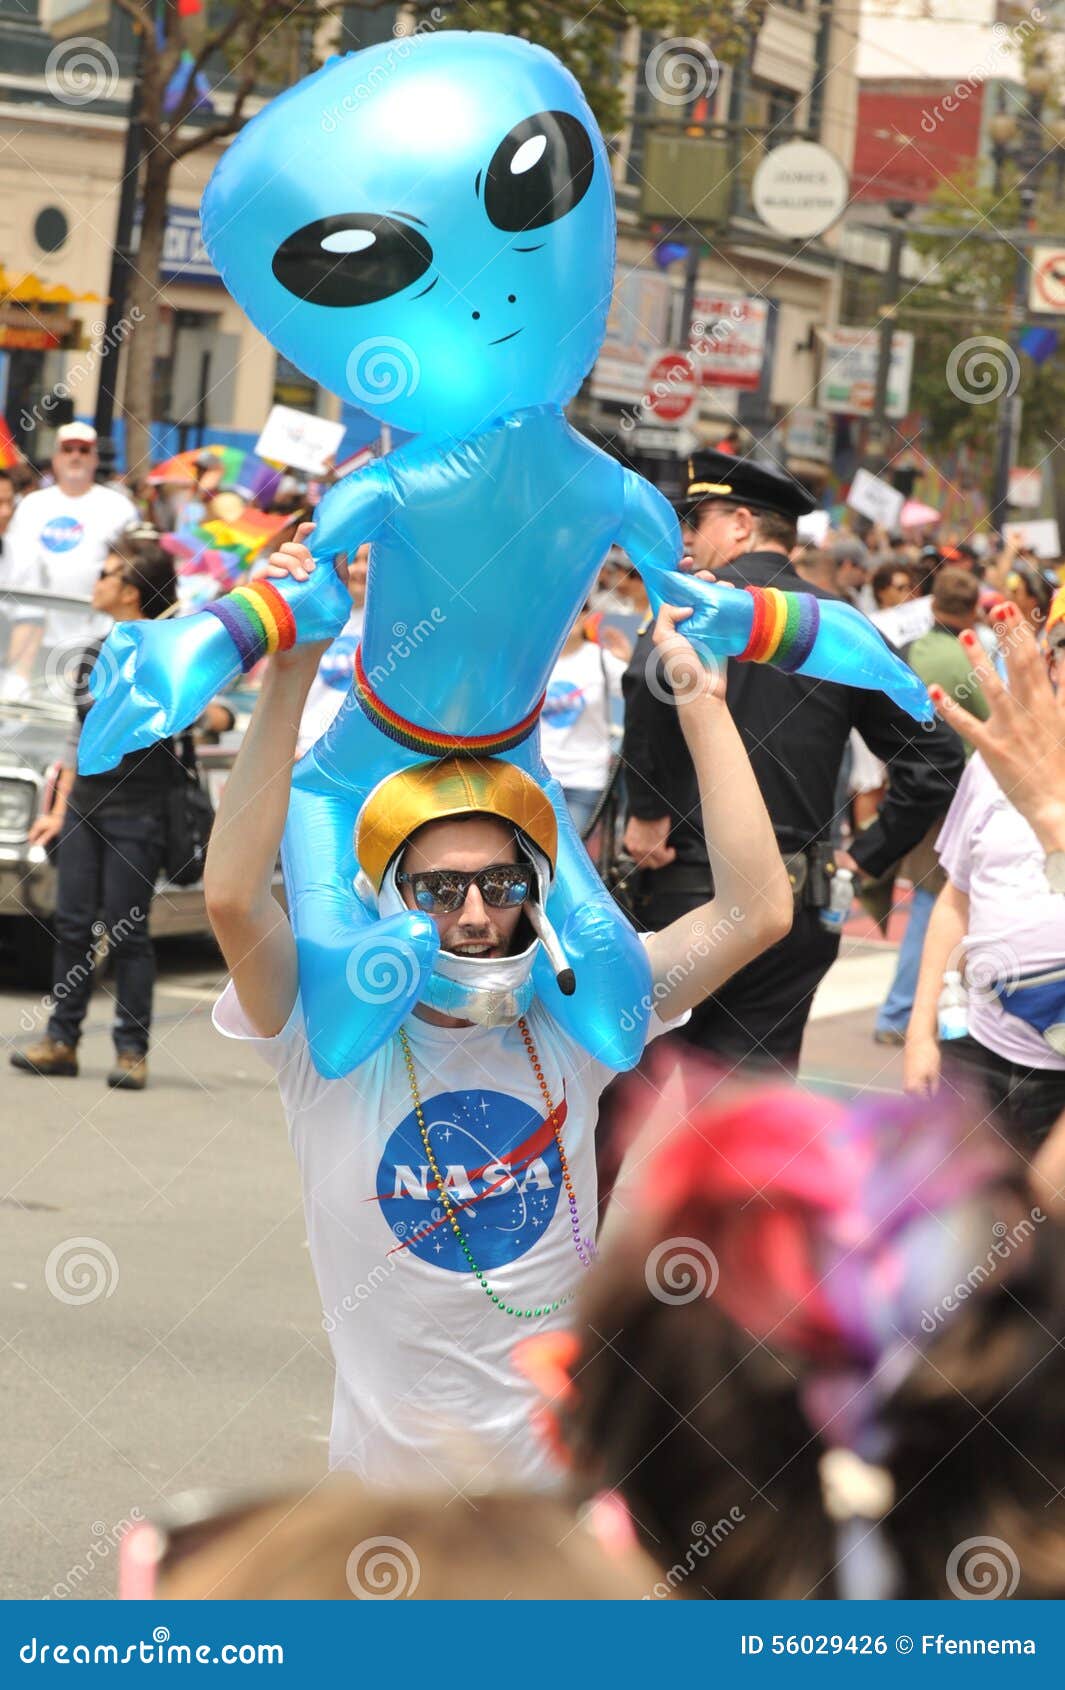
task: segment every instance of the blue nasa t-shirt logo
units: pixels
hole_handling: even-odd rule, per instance
[[[582,688],[570,681],[559,679],[550,682],[546,693],[541,719],[547,726],[558,729],[568,728],[576,722],[584,710],[586,702]]]
[[[538,1242],[555,1214],[562,1181],[557,1137],[551,1125],[527,1102],[493,1090],[446,1091],[422,1103],[429,1142],[455,1215],[478,1267],[484,1271],[518,1260]],[[383,1216],[401,1246],[422,1260],[452,1272],[469,1273],[471,1269],[449,1221],[424,1148],[416,1114],[413,1109],[389,1136],[377,1172],[377,1194]],[[560,1130],[564,1129],[566,1098],[555,1112]]]
[[[45,524],[40,533],[40,544],[48,551],[54,553],[63,553],[75,549],[82,541],[84,534],[83,524],[72,515],[61,515],[51,519]]]
[[[346,692],[351,685],[354,673],[354,657],[359,642],[357,638],[349,635],[338,637],[322,656],[318,672],[320,679],[327,685]]]

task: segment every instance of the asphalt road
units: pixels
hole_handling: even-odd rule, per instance
[[[308,1259],[296,1173],[271,1075],[253,1056],[246,1061],[211,1030],[209,1015],[222,968],[212,949],[185,942],[163,948],[150,1088],[141,1094],[108,1092],[103,1082],[111,1053],[106,996],[94,997],[77,1080],[41,1080],[0,1065],[0,1389],[4,1426],[0,1480],[0,1597],[113,1596],[122,1524],[184,1489],[269,1484],[319,1475],[325,1468],[332,1370]],[[6,1044],[21,1042],[42,1027],[41,999],[17,990],[0,974],[0,1024]]]
[[[222,972],[211,948],[183,941],[162,946],[150,1088],[142,1094],[110,1094],[103,1083],[111,1052],[106,993],[94,998],[77,1080],[52,1081],[20,1075],[0,1057],[0,1391],[4,1429],[0,1492],[0,1597],[113,1597],[118,1543],[126,1524],[182,1490],[311,1482],[325,1470],[332,1370],[306,1247],[297,1177],[271,1075],[213,1033],[209,1017]],[[808,1035],[805,1073],[821,1086],[896,1088],[899,1054],[871,1045],[872,1014],[893,960],[888,947],[858,944],[828,977]],[[9,1047],[44,1029],[41,998],[23,992],[0,963],[0,1030]]]

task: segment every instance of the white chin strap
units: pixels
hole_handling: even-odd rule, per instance
[[[539,947],[542,943],[557,973],[562,991],[572,993],[575,980],[544,910],[550,882],[550,868],[547,858],[526,836],[519,834],[520,843],[534,865],[538,889],[525,906],[537,936],[522,953],[502,958],[474,958],[440,950],[420,1001],[441,1013],[489,1027],[510,1025],[528,1012],[534,993],[532,970]],[[388,866],[376,902],[381,918],[408,910],[395,879],[402,852],[398,852]],[[374,896],[367,880],[361,873],[356,887],[367,900]]]

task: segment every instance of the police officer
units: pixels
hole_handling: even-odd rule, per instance
[[[745,743],[789,872],[796,904],[792,932],[696,1009],[682,1036],[728,1063],[795,1070],[814,991],[838,954],[840,938],[821,921],[836,867],[875,878],[897,862],[947,809],[963,768],[962,744],[942,722],[923,728],[880,692],[812,679],[759,664],[728,662],[727,702]],[[707,899],[708,862],[692,768],[667,689],[656,679],[650,629],[643,629],[624,679],[626,718],[623,758],[628,801],[625,847],[640,867],[634,879],[634,911],[640,924],[656,931]],[[685,501],[680,509],[685,544],[697,571],[708,570],[723,583],[835,596],[796,575],[788,556],[796,544],[796,519],[815,507],[807,492],[776,468],[705,450],[689,461]],[[831,849],[836,781],[852,727],[889,769],[889,791],[877,819],[853,843],[853,854]]]

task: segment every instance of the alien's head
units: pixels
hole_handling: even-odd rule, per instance
[[[248,124],[220,161],[204,194],[202,218],[206,246],[231,292],[269,341],[310,377],[385,422],[431,437],[461,438],[522,407],[566,401],[577,389],[601,343],[611,296],[615,231],[610,166],[601,136],[576,81],[550,53],[514,36],[444,32],[403,38],[338,59],[275,100]]]

